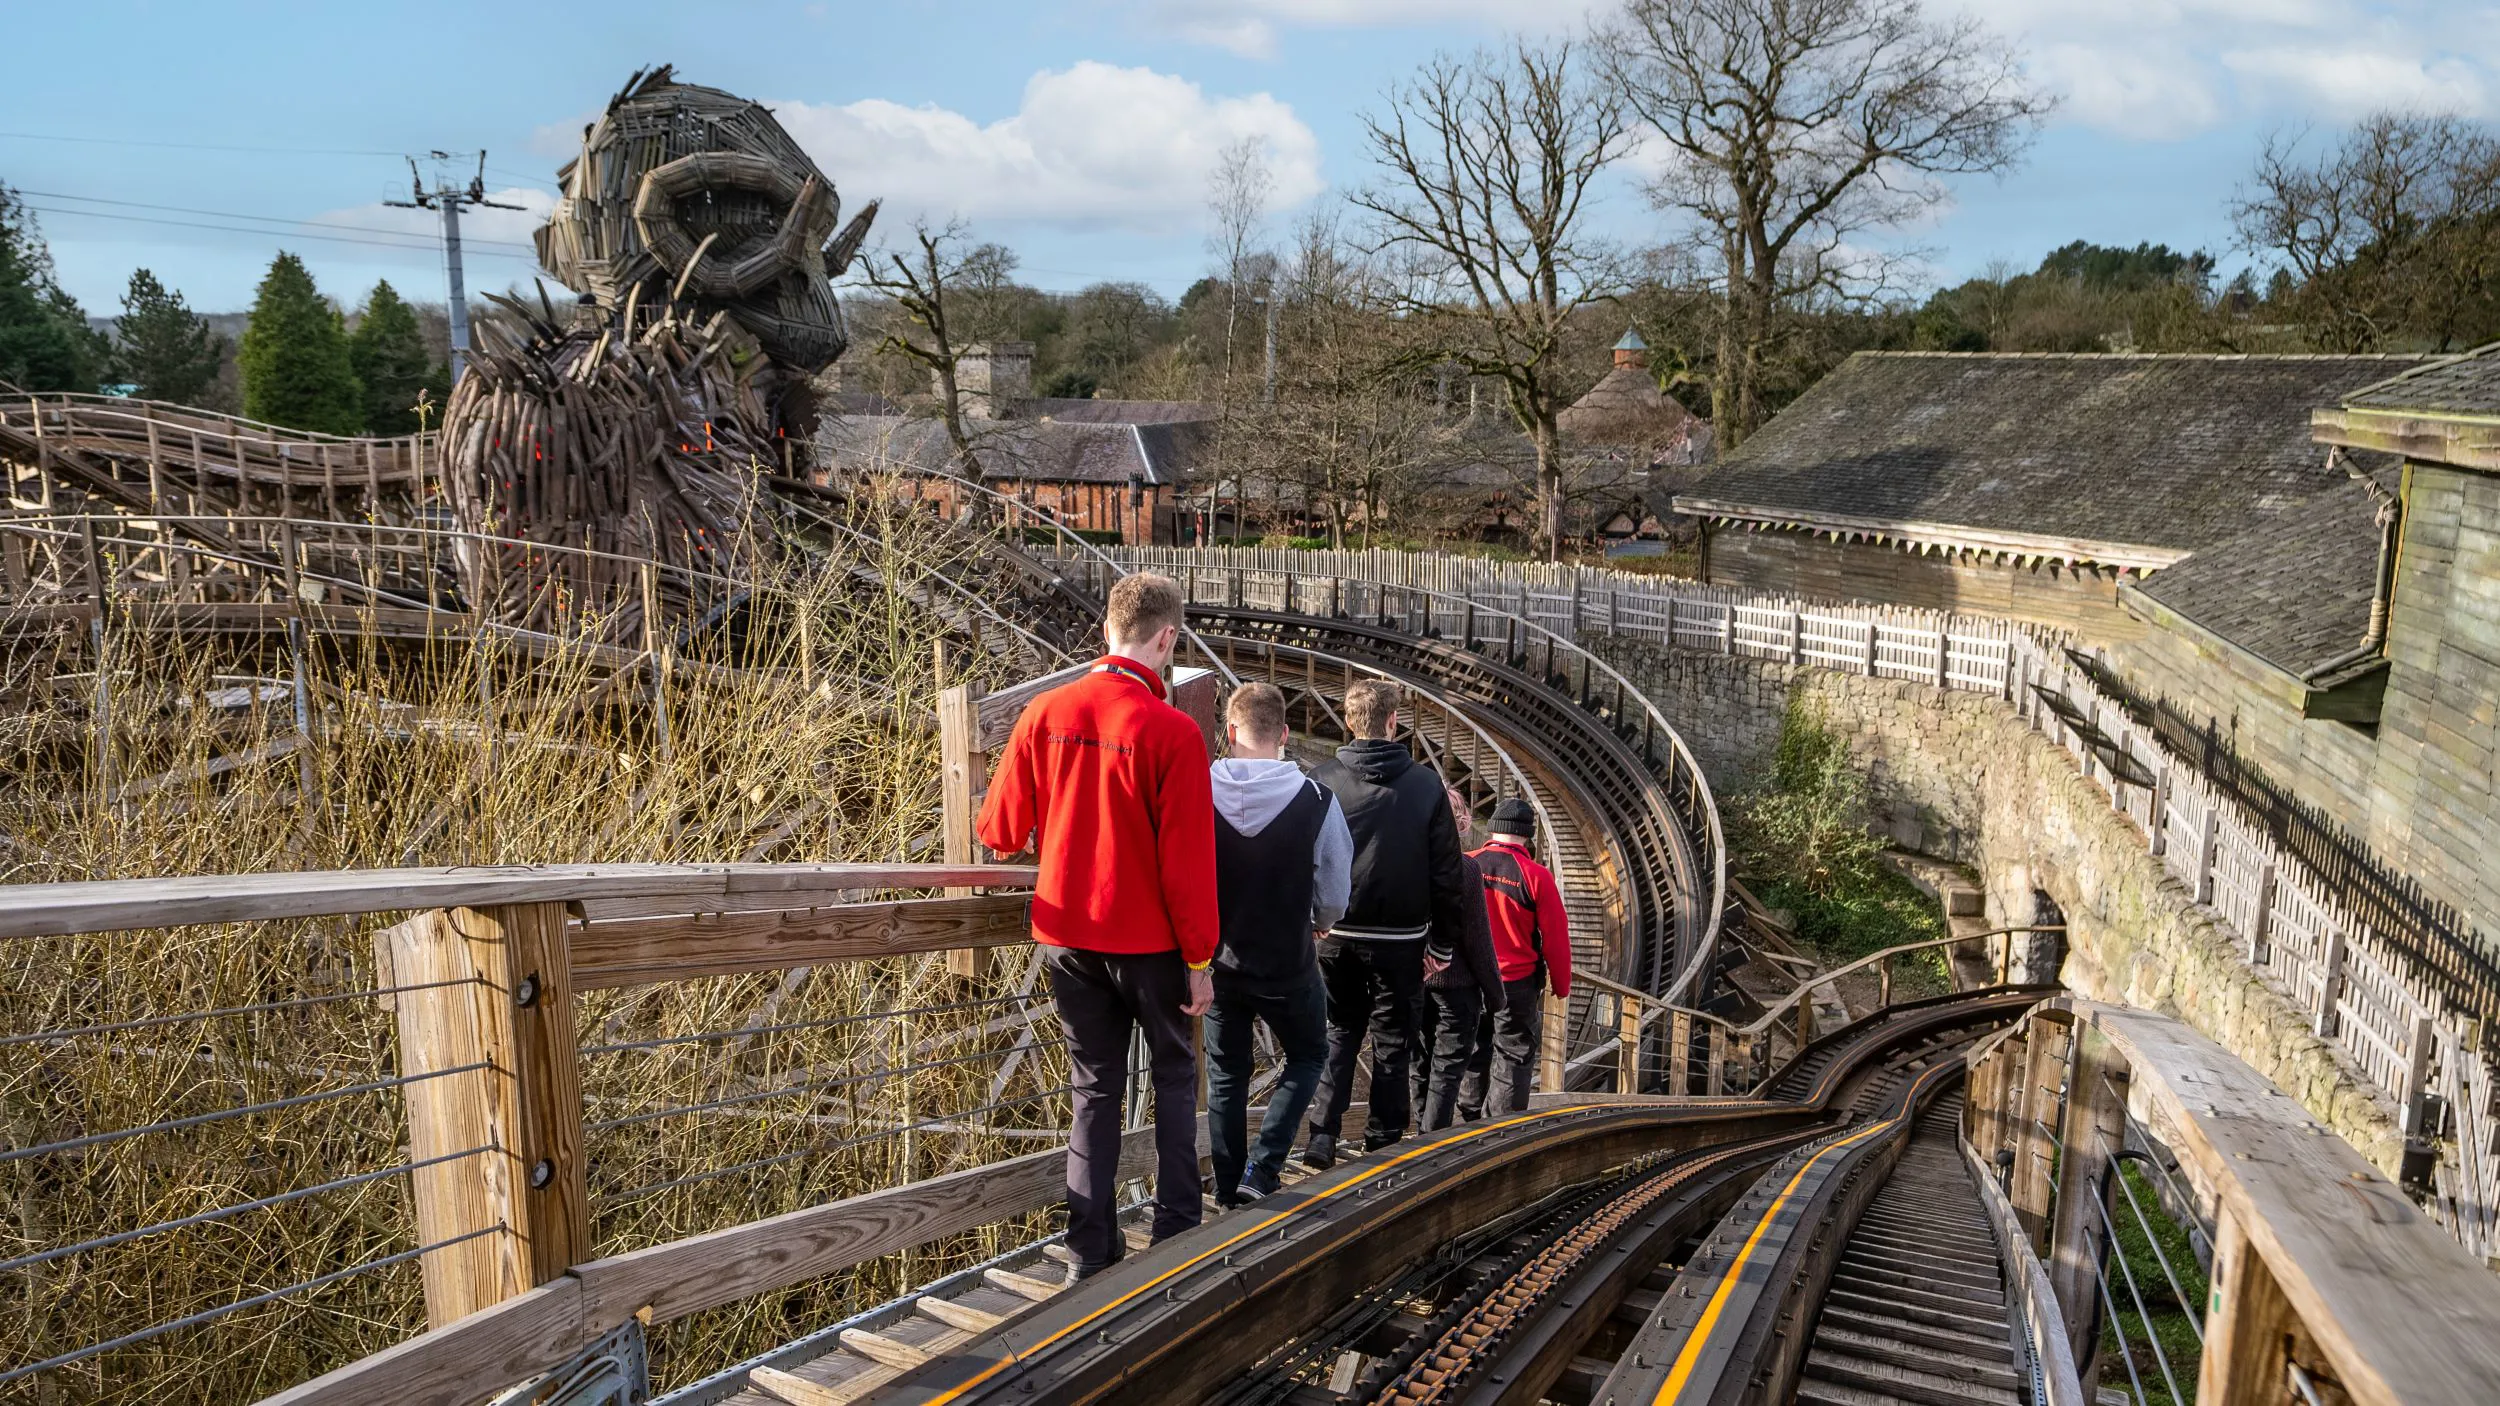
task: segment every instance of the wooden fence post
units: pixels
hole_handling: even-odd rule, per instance
[[[1617,1093],[1634,1094],[1640,1092],[1639,1056],[1641,1043],[1641,1001],[1629,996],[1618,996],[1618,1042]]]
[[[402,1075],[432,1076],[404,1086],[411,1162],[450,1158],[409,1173],[420,1245],[459,1239],[420,1260],[430,1326],[438,1327],[554,1279],[589,1256],[588,1200],[582,1146],[582,1107],[565,904],[429,911],[387,931]]]
[[[2197,850],[2196,875],[2194,888],[2195,902],[2212,903],[2214,894],[2215,856],[2218,844],[2219,806],[2211,793],[2204,797]]]
[[[1879,624],[1870,617],[1866,622],[1866,645],[1863,658],[1864,674],[1868,677],[1875,677],[1878,672],[1878,654]]]
[[[2108,1038],[2080,1019],[2070,1030],[2066,1064],[2066,1107],[2061,1129],[2054,1211],[2047,1258],[2052,1290],[2063,1315],[2070,1343],[2084,1344],[2098,1306],[2095,1284],[2100,1267],[2099,1236],[2105,1206],[2093,1192],[2114,1190],[2103,1179],[2113,1153],[2124,1146],[2126,1068]],[[2090,1351],[2078,1346],[2077,1358],[2089,1360]]]
[[[1538,1083],[1543,1092],[1563,1093],[1566,1078],[1569,1010],[1568,1001],[1548,991],[1542,998]]]
[[[967,683],[941,689],[938,701],[942,775],[941,782],[943,857],[949,865],[978,863],[980,851],[975,832],[978,805],[987,778],[988,754],[981,748],[979,706],[982,691],[977,684]],[[947,952],[949,973],[967,979],[978,979],[990,974],[990,948],[966,948]],[[949,889],[949,896],[970,896],[970,889]]]
[[[1949,662],[1950,658],[1949,631],[1941,625],[1937,632],[1937,657],[1935,678],[1936,686],[1941,690],[1949,689],[1950,684]]]
[[[1793,609],[1790,613],[1790,662],[1794,665],[1801,665],[1805,662],[1803,650],[1803,628],[1804,612]]]
[[[1729,1037],[1725,1026],[1714,1023],[1710,1028],[1706,1082],[1706,1095],[1715,1097],[1724,1094]]]
[[[2343,926],[2339,922],[2329,925],[2322,961],[2316,1008],[2313,1012],[2314,1032],[2322,1038],[2334,1038],[2339,1026],[2338,1002],[2345,954],[2346,938]]]
[[[2167,759],[2157,747],[2156,754],[2159,763],[2152,795],[2148,844],[2150,854],[2157,858],[2165,856],[2167,851],[2167,819],[2172,769]]]
[[[2270,930],[2277,878],[2275,866],[2270,858],[2262,863],[2257,887],[2254,912],[2248,936],[2247,958],[2251,965],[2263,965],[2270,961]]]
[[[1685,1010],[1678,1008],[1671,1010],[1669,1029],[1669,1074],[1666,1092],[1672,1096],[1684,1096],[1689,1093],[1690,1049],[1693,1015]]]

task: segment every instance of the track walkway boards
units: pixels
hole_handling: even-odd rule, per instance
[[[1922,1117],[1916,1135],[1846,1245],[1818,1320],[1795,1400],[1804,1406],[2013,1406],[2024,1398],[1996,1247],[1967,1166],[1956,1146],[1961,1099],[1942,1099]]]

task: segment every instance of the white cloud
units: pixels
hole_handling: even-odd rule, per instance
[[[876,197],[888,201],[888,216],[1055,222],[1164,232],[1195,227],[1203,219],[1208,178],[1222,149],[1246,137],[1261,141],[1274,178],[1273,204],[1280,210],[1300,204],[1323,190],[1317,138],[1288,105],[1265,93],[1212,98],[1193,82],[1167,74],[1088,61],[1033,76],[1014,115],[984,124],[950,109],[869,99],[842,105],[777,102],[769,105],[793,136],[835,180],[849,209]]]
[[[2340,122],[2382,108],[2479,114],[2487,112],[2500,60],[2500,10],[2428,0],[1958,0],[1957,6],[2019,42],[2036,77],[2066,100],[2059,119],[2136,138],[2178,138],[2242,117]]]
[[[550,190],[525,187],[510,187],[486,191],[486,197],[496,205],[520,208],[464,207],[460,217],[462,241],[509,252],[504,246],[530,243],[535,230],[553,214],[557,198]],[[376,203],[338,210],[316,217],[315,225],[337,225],[402,234],[432,240],[440,238],[442,216],[435,210],[407,208]]]
[[[1131,0],[1153,24],[1184,40],[1222,48],[1246,58],[1274,58],[1279,30],[1456,26],[1548,32],[1576,27],[1608,0]]]

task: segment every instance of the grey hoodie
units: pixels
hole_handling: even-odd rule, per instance
[[[1308,780],[1298,765],[1287,759],[1226,758],[1213,762],[1210,778],[1216,813],[1243,836],[1256,836],[1290,804]],[[1315,845],[1312,926],[1317,932],[1332,929],[1343,917],[1350,896],[1353,844],[1341,807],[1332,796]]]

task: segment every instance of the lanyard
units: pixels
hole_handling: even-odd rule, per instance
[[[1161,696],[1161,689],[1149,674],[1121,662],[1107,660],[1096,665],[1091,673],[1110,673],[1125,677],[1147,688],[1149,692]]]

